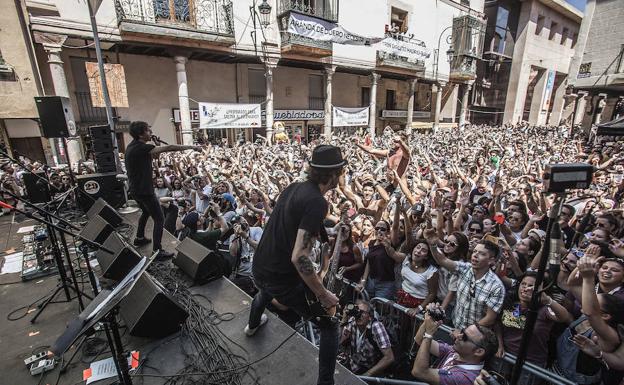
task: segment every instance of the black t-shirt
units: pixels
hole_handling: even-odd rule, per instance
[[[155,146],[151,144],[144,143],[138,140],[134,140],[126,147],[125,158],[125,163],[129,185],[129,191],[134,194],[145,195],[154,195],[154,190],[152,182],[152,167],[151,163],[152,159],[150,152]]]
[[[291,184],[282,192],[268,221],[259,244],[254,255],[252,268],[253,276],[257,279],[268,283],[289,286],[295,286],[301,282],[300,276],[291,261],[292,253],[294,247],[298,229],[303,229],[316,236],[321,234],[322,222],[328,212],[328,205],[316,184],[306,181]]]

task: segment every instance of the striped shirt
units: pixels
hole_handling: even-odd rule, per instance
[[[486,315],[487,307],[498,313],[500,312],[505,296],[505,289],[503,284],[496,274],[490,270],[482,277],[476,280],[470,263],[464,262],[457,262],[457,267],[456,272],[458,276],[456,305],[454,309],[453,318],[454,327],[460,329],[476,323]]]

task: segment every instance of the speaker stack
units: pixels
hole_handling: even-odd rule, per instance
[[[44,171],[38,171],[33,173],[31,172],[26,172],[22,175],[25,189],[28,199],[31,203],[46,203],[51,200],[47,184],[43,183],[38,177],[45,179],[47,179]]]
[[[89,128],[89,133],[91,138],[92,148],[94,153],[96,169],[96,173],[101,173],[116,172],[116,161],[114,154],[111,129],[108,125],[103,125],[101,126],[93,126]]]
[[[100,196],[92,205],[87,212],[87,218],[91,219],[97,216],[99,216],[106,220],[114,229],[118,227],[123,223],[123,219],[116,210],[112,207],[103,199]]]
[[[204,283],[230,273],[235,262],[227,258],[229,253],[224,255],[213,251],[203,246],[189,237],[186,237],[176,248],[177,254],[172,262],[183,271],[196,283]]]

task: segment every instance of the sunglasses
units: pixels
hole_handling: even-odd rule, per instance
[[[452,241],[446,240],[444,240],[444,243],[450,245],[452,247],[457,247],[458,245],[458,244]]]
[[[585,256],[585,252],[579,249],[573,248],[570,251],[570,253],[574,255],[578,258],[581,258]]]
[[[479,348],[486,349],[481,344],[474,341],[468,337],[465,331],[465,327],[460,330],[461,337],[461,341],[465,342],[469,342]]]
[[[387,232],[388,230],[387,228],[383,227],[375,227],[375,230],[381,232]]]
[[[469,231],[471,233],[477,233],[481,232],[481,229],[473,228],[469,228],[468,232]]]

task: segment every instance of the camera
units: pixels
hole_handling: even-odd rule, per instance
[[[363,313],[358,306],[352,303],[345,306],[345,314],[346,314],[348,318],[354,317],[358,320],[360,318],[362,313]]]
[[[435,321],[443,321],[445,318],[445,312],[443,309],[439,308],[432,308],[427,310],[427,312],[431,318]]]

